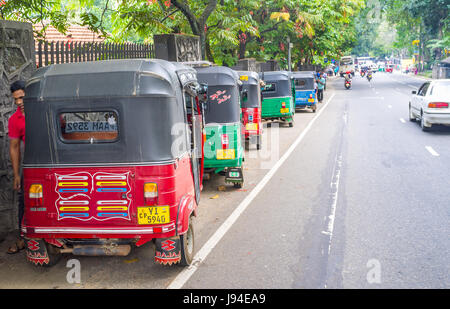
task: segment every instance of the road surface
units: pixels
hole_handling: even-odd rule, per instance
[[[408,101],[412,90],[417,89],[423,81],[409,76],[376,72],[371,83],[356,75],[352,90],[345,90],[341,77],[329,80],[324,100],[316,113],[301,111],[296,114],[294,128],[272,126],[266,129],[263,150],[252,148],[246,152],[244,189],[235,189],[227,185],[223,191],[223,177],[215,176],[205,184],[195,228],[197,257],[191,268],[171,267],[154,264],[152,242],[136,249],[127,257],[78,257],[67,255],[53,268],[38,269],[27,263],[23,251],[13,256],[5,254],[9,241],[0,244],[0,288],[144,288],[223,289],[374,288],[449,288],[449,217],[450,127],[438,127],[422,133],[419,124],[408,121]],[[73,258],[81,263],[80,283],[71,283],[66,279]]]

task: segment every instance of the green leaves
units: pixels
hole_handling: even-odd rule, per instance
[[[48,20],[63,32],[67,25],[75,23],[87,26],[92,30],[105,35],[110,40],[118,42],[127,41],[139,42],[152,40],[153,35],[159,33],[183,33],[200,35],[203,56],[219,64],[233,65],[239,58],[252,57],[262,61],[272,59],[278,60],[287,65],[288,39],[293,43],[292,58],[294,63],[324,64],[324,58],[336,58],[351,50],[358,38],[356,27],[356,17],[365,5],[365,0],[202,0],[78,0],[15,0],[8,1],[7,7],[2,8],[2,13],[10,19],[18,18],[35,23]]]

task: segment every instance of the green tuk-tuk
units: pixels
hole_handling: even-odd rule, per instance
[[[266,120],[280,120],[289,124],[289,127],[293,127],[295,110],[295,89],[292,74],[287,71],[271,71],[259,73],[261,78],[265,84],[262,89],[262,118]]]
[[[225,183],[233,183],[234,187],[238,188],[242,188],[244,180],[243,173],[244,147],[243,149],[243,134],[241,126],[241,98],[242,82],[240,82],[238,73],[230,68],[219,66],[204,67],[196,67],[198,81],[208,85],[206,110],[205,111],[205,128],[206,138],[204,148],[204,169],[205,173],[212,172],[219,174],[225,174]]]

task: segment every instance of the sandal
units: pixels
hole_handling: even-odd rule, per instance
[[[19,251],[24,249],[25,248],[25,244],[24,240],[20,239],[19,239],[8,249],[7,253],[10,254],[15,254],[19,252]]]

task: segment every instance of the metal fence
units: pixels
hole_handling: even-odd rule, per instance
[[[154,58],[155,53],[153,45],[149,44],[121,43],[87,42],[71,42],[57,41],[53,42],[41,41],[36,44],[36,63],[38,67],[41,67],[53,64],[80,62],[116,59],[150,58]]]

